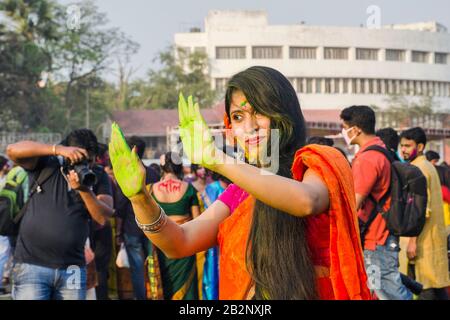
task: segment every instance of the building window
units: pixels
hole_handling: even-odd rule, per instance
[[[399,80],[395,80],[395,94],[401,94],[401,81]]]
[[[380,80],[376,79],[371,80],[373,81],[373,91],[374,89],[373,93],[375,94],[379,94],[380,92]]]
[[[297,84],[296,82],[297,88],[297,92],[302,93],[306,93],[305,90],[304,79],[302,78],[297,78]]]
[[[359,60],[378,60],[378,49],[356,48],[356,59]]]
[[[331,48],[327,47],[325,48],[324,49],[324,58],[327,59],[333,59],[344,60],[348,60],[348,48]]]
[[[434,93],[432,90],[432,95],[434,94],[435,96],[439,96],[440,94],[439,90],[440,90],[439,86],[440,88],[439,82],[432,82],[432,85],[434,85]]]
[[[385,80],[381,80],[381,93],[383,94],[387,94],[388,90],[388,80],[384,79]]]
[[[246,57],[246,48],[244,47],[216,47],[216,59],[245,59]]]
[[[390,49],[386,49],[386,61],[405,61],[405,51],[403,50]]]
[[[361,94],[363,93],[364,81],[363,79],[358,79],[360,78],[356,79],[356,92],[357,94]]]
[[[370,92],[370,80],[368,79],[362,79],[362,83],[363,87],[362,86],[363,91],[361,91],[365,94],[369,94]]]
[[[428,86],[427,81],[421,81],[422,90],[422,94],[424,95],[428,95]]]
[[[306,80],[306,93],[312,93],[313,91],[313,79],[309,78],[307,79]]]
[[[422,91],[421,82],[419,81],[415,81],[415,94],[418,95],[422,95]]]
[[[445,95],[445,91],[444,84],[441,82],[438,83],[439,89],[438,95],[440,96],[444,96]]]
[[[378,89],[377,93],[379,94],[382,94],[382,90],[383,80],[379,79],[375,82],[377,82],[377,89],[378,87],[377,91]]]
[[[282,47],[280,46],[254,46],[256,47],[252,47],[252,55],[253,59],[282,59]]]
[[[368,82],[368,92],[369,94],[373,94],[375,93],[375,89],[376,81],[373,79],[369,79]]]
[[[387,85],[388,83],[387,90],[387,94],[394,94],[394,89],[393,80],[389,80],[391,79],[387,80]]]
[[[428,88],[426,89],[428,89],[426,94],[430,96],[432,96],[436,93],[435,91],[436,87],[434,82],[430,81],[427,82]]]
[[[345,79],[345,77],[342,82],[343,83],[342,92],[343,93],[348,93],[349,91],[349,79]]]
[[[317,78],[316,80],[315,78],[315,93],[322,93],[322,79]]]
[[[340,93],[340,80],[339,78],[335,78],[333,82],[332,83],[332,93]]]
[[[225,91],[228,80],[228,78],[216,78],[215,80],[215,84],[216,88],[215,89],[219,92],[223,92]]]
[[[331,79],[325,79],[325,93],[329,93],[327,94],[331,93]]]
[[[289,51],[289,55],[290,59],[316,59],[316,51],[317,51],[315,47],[290,47]]]
[[[415,95],[415,88],[414,81],[411,80],[407,82],[409,83],[408,88],[409,86],[408,90],[408,94],[411,95]]]
[[[412,51],[412,62],[423,63],[428,63],[429,59],[429,55],[428,52],[420,51]]]
[[[449,56],[445,53],[435,53],[435,63],[438,64],[447,64],[447,56]]]
[[[353,78],[352,80],[351,78],[351,93],[357,93],[357,79]]]

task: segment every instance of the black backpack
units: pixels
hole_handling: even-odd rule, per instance
[[[373,145],[368,147],[364,152],[371,150],[377,151],[385,155],[391,164],[391,182],[388,190],[378,202],[370,194],[368,198],[375,203],[374,209],[365,223],[359,219],[360,233],[362,242],[364,241],[364,237],[370,225],[376,217],[379,212],[385,220],[389,231],[393,236],[415,237],[420,234],[424,226],[426,218],[427,196],[427,184],[426,179],[419,168],[409,163],[398,161],[390,151],[380,146]],[[384,205],[390,196],[391,200],[389,209],[384,210]]]
[[[0,235],[5,236],[17,236],[19,231],[20,222],[27,209],[31,197],[37,192],[42,192],[42,184],[49,179],[51,175],[55,172],[56,168],[52,167],[46,167],[40,172],[28,194],[28,200],[24,204],[23,184],[25,181],[24,175],[28,175],[21,168],[17,168],[17,174],[12,173],[11,177],[0,193]]]

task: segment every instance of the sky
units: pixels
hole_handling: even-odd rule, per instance
[[[375,5],[380,8],[381,24],[408,23],[423,21],[436,21],[442,23],[450,29],[450,0],[304,0],[228,0],[224,1],[210,0],[94,0],[100,11],[106,13],[110,21],[111,26],[118,27],[134,40],[140,44],[140,51],[131,58],[131,63],[134,68],[139,68],[134,77],[144,77],[150,68],[158,69],[158,64],[152,61],[159,52],[165,49],[173,43],[174,34],[178,32],[186,32],[192,27],[199,27],[204,31],[204,20],[209,10],[265,10],[268,14],[269,24],[277,24],[282,25],[297,24],[303,21],[308,25],[355,26],[365,25],[368,15],[366,11],[369,6]],[[76,2],[69,0],[57,0],[61,3],[70,4]]]

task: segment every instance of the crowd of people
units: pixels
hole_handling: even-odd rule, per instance
[[[439,165],[439,154],[427,149],[427,136],[422,128],[417,127],[398,132],[391,128],[376,129],[375,112],[368,106],[350,106],[341,111],[342,136],[349,148],[356,151],[350,162],[346,151],[334,146],[334,140],[326,137],[308,137],[305,123],[297,96],[288,79],[276,70],[265,67],[252,67],[237,74],[229,80],[225,97],[224,121],[228,145],[243,152],[243,158],[217,147],[193,97],[179,99],[180,135],[184,153],[192,164],[185,165],[179,152],[168,152],[161,156],[159,163],[147,166],[141,161],[146,146],[143,140],[134,136],[126,139],[118,125],[113,124],[110,145],[101,144],[89,129],[74,130],[60,144],[54,145],[23,141],[7,146],[7,157],[0,158],[0,191],[0,213],[4,216],[7,195],[14,194],[18,204],[9,209],[10,215],[0,220],[0,273],[3,277],[1,291],[11,287],[12,299],[122,299],[183,300],[250,299],[447,300],[449,287],[450,169],[445,163]],[[132,293],[126,298],[123,294],[125,287],[132,287]],[[275,147],[272,137],[275,131],[279,138]]]

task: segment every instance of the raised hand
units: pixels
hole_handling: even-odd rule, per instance
[[[145,181],[146,172],[144,167],[136,152],[136,149],[130,150],[128,145],[119,126],[113,122],[112,127],[111,140],[109,144],[109,151],[111,162],[113,167],[114,175],[122,191],[126,197],[130,198],[144,191]]]
[[[205,121],[200,112],[198,103],[194,104],[192,96],[189,96],[187,102],[182,93],[180,93],[178,106],[180,126],[180,135],[183,145],[183,150],[193,164],[197,164],[212,169],[213,166],[219,162],[220,151],[215,147],[213,139],[209,129]]]
[[[83,148],[67,146],[57,145],[56,147],[55,145],[55,150],[56,154],[61,156],[67,159],[73,164],[73,163],[77,163],[84,159],[88,159],[88,152],[84,149]]]

